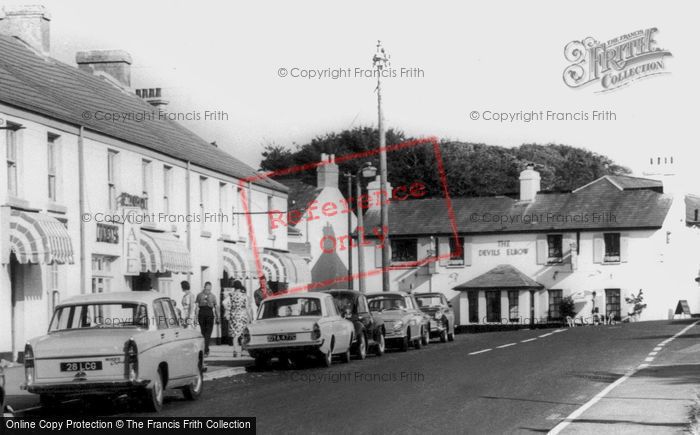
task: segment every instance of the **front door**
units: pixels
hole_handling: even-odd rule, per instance
[[[621,320],[620,313],[621,308],[620,305],[620,289],[605,289],[606,308],[605,312],[606,318],[611,318],[617,321]]]
[[[501,319],[501,292],[497,290],[495,291],[485,291],[486,298],[487,322],[492,323],[500,323]]]

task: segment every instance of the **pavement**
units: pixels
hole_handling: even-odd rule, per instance
[[[205,392],[196,402],[187,401],[176,391],[167,397],[161,416],[256,416],[259,433],[279,432],[292,433],[533,433],[682,433],[688,424],[688,406],[697,395],[700,372],[700,327],[687,320],[680,320],[542,330],[529,330],[457,335],[454,342],[440,343],[434,340],[422,349],[403,352],[389,350],[383,357],[370,356],[364,361],[352,360],[348,365],[336,360],[330,368],[321,368],[311,360],[301,366],[285,367],[274,363],[266,370],[256,370],[248,358],[230,359],[232,348],[228,346],[212,347],[207,373],[216,381],[205,383]],[[128,404],[105,407],[68,404],[55,412],[67,415],[149,416]],[[45,410],[28,410],[25,415],[42,414]],[[238,375],[223,377],[224,372]]]

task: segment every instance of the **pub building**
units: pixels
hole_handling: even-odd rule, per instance
[[[180,280],[190,281],[193,293],[200,292],[205,282],[211,281],[220,301],[233,279],[241,279],[250,296],[259,285],[257,276],[265,274],[271,287],[303,286],[310,275],[305,261],[288,252],[286,229],[273,229],[267,212],[286,208],[288,188],[274,181],[255,177],[257,171],[181,126],[156,114],[167,109],[160,89],[132,89],[131,84],[131,56],[122,50],[101,50],[76,53],[77,67],[50,58],[49,15],[42,6],[6,6],[0,15],[0,148],[6,163],[0,166],[0,359],[21,360],[25,340],[46,333],[54,305],[70,297],[84,293],[151,289],[169,295],[181,307]],[[257,272],[249,235],[255,234],[262,269]],[[251,228],[243,211],[243,194],[248,200]],[[116,121],[105,116],[114,113],[130,115]],[[225,325],[214,336],[225,335]]]
[[[619,320],[627,319],[633,308],[624,300],[642,290],[647,307],[638,318],[644,320],[674,318],[678,306],[687,305],[692,313],[700,312],[700,293],[697,280],[700,263],[698,217],[700,197],[683,193],[683,184],[673,178],[673,159],[656,157],[649,160],[650,167],[644,178],[628,176],[604,176],[571,192],[549,193],[540,191],[540,174],[530,165],[521,172],[519,197],[500,196],[451,199],[455,220],[455,235],[444,198],[392,201],[389,206],[389,231],[391,255],[390,274],[391,289],[412,292],[443,292],[452,303],[458,325],[489,323],[535,323],[563,320],[559,305],[564,296],[573,298],[576,322],[591,322],[593,312]],[[375,237],[373,246],[365,247],[367,291],[381,291],[381,250]],[[365,217],[366,234],[379,225],[380,209],[375,207],[368,210]]]

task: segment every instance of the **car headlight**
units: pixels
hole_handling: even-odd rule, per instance
[[[402,321],[398,321],[393,324],[394,331],[395,330],[399,330],[403,327],[403,323]]]

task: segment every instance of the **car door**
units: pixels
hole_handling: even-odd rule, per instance
[[[411,331],[411,335],[410,339],[420,338],[421,334],[421,327],[423,320],[423,313],[417,307],[412,296],[405,296],[405,302],[410,319]]]
[[[367,334],[368,338],[371,340],[375,340],[375,332],[376,326],[372,315],[370,314],[366,298],[364,295],[359,295],[356,302],[355,306],[357,313],[357,319],[362,325]]]
[[[168,323],[168,329],[172,334],[172,340],[171,344],[167,346],[169,352],[168,357],[169,366],[173,366],[174,372],[170,374],[172,379],[191,376],[197,373],[198,358],[195,340],[191,339],[184,328],[180,324],[173,302],[169,299],[161,299],[162,303]]]
[[[171,307],[168,299],[164,298],[153,300],[154,318],[154,322],[156,326],[158,343],[157,343],[155,355],[157,355],[158,361],[153,361],[157,363],[164,360],[168,365],[168,377],[171,379],[181,376],[182,371],[179,365],[175,347],[175,328],[171,326]]]
[[[326,312],[328,316],[328,320],[332,326],[333,335],[335,336],[335,353],[343,352],[345,350],[349,343],[351,333],[350,329],[354,329],[349,321],[343,318],[340,314],[333,299],[334,298],[325,298],[325,304]]]

